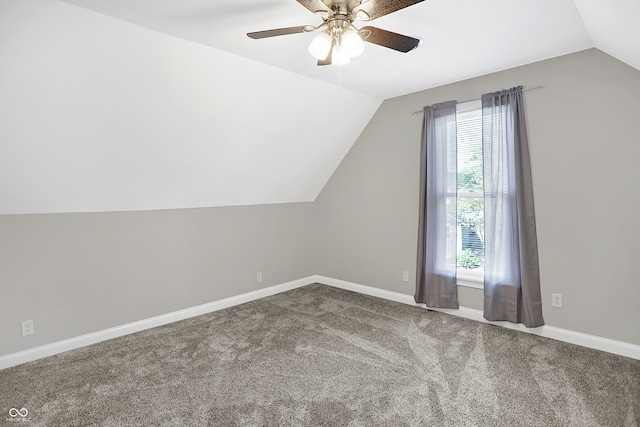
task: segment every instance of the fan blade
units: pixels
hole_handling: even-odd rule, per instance
[[[309,28],[313,29],[314,27],[306,25],[304,26],[300,26],[283,28],[268,30],[247,33],[247,36],[253,39],[259,39],[271,37],[305,32],[309,31]]]
[[[313,13],[323,12],[330,13],[332,9],[323,2],[324,1],[318,0],[296,0],[303,6]]]
[[[358,19],[365,21],[369,21],[397,11],[421,2],[425,0],[370,0],[353,9],[352,14],[358,17]],[[359,15],[358,12],[364,12]]]
[[[369,35],[363,38],[364,41],[399,51],[405,53],[415,49],[421,40],[415,38],[392,32],[374,27],[368,26],[360,29],[360,33],[370,33]]]

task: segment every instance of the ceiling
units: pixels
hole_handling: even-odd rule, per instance
[[[368,43],[364,53],[339,71],[342,86],[369,95],[385,99],[594,47],[599,48],[636,68],[640,68],[640,27],[636,21],[640,13],[640,0],[434,0],[428,0],[359,26],[370,25],[422,39],[423,43],[414,51],[404,54]],[[315,34],[297,34],[259,40],[248,39],[245,34],[252,31],[309,24],[318,25],[323,21],[294,0],[65,0],[71,3],[160,32],[199,43],[333,84],[337,84],[336,67],[317,67],[315,60],[306,50]]]
[[[317,67],[307,48],[314,34],[299,34],[259,40],[248,39],[246,32],[322,22],[294,0],[1,0],[0,9],[0,214],[150,210],[313,201],[385,99],[593,47],[595,47],[640,70],[640,0],[428,0],[369,23],[377,27],[423,39],[423,44],[407,55],[368,43],[363,54],[344,67]]]

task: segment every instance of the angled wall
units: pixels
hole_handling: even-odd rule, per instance
[[[379,105],[380,100],[203,45],[173,37],[59,1],[43,0],[2,0],[0,10],[0,214],[124,211],[264,204],[313,201]],[[332,133],[309,132],[321,123],[331,123]]]
[[[597,50],[592,49],[385,101],[316,200],[318,221],[319,274],[412,295],[415,284],[419,165],[418,160],[422,115],[411,113],[433,103],[454,99],[463,100],[478,98],[484,93],[520,85],[527,87],[541,85],[545,88],[526,92],[525,97],[532,162],[539,245],[544,315],[548,325],[640,345],[640,312],[638,305],[640,294],[637,277],[640,205],[640,169],[637,164],[640,157],[640,122],[637,117],[640,106],[640,72]],[[460,305],[482,309],[482,290],[459,286]],[[551,293],[563,293],[565,306],[561,309],[551,307]],[[402,270],[410,271],[410,283],[402,282]]]

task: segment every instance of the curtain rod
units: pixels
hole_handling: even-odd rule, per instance
[[[544,88],[544,87],[545,86],[539,85],[531,87],[522,89],[522,92],[526,92],[526,91]],[[457,102],[460,103],[461,103],[473,101],[481,99],[482,98],[473,98],[475,99],[471,99],[460,101]],[[420,110],[418,111],[414,111],[410,114],[417,114],[425,112],[423,111],[425,110]]]

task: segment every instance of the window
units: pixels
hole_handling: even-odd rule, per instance
[[[457,143],[457,243],[457,282],[461,285],[477,287],[483,287],[484,271],[484,198],[483,175],[482,126],[482,106],[481,99],[457,104],[456,109]]]
[[[521,323],[530,328],[544,325],[541,311],[540,280],[528,141],[521,86],[508,89],[482,95],[481,102],[458,103],[454,101],[441,102],[424,108],[420,156],[420,180],[418,257],[415,301],[431,307],[458,308],[458,285],[484,288],[484,317],[488,320]]]

